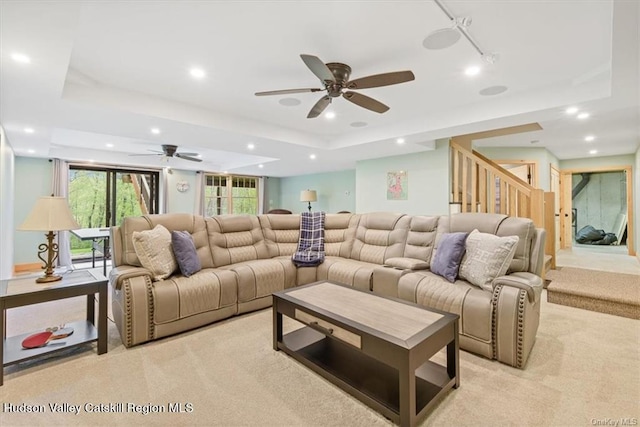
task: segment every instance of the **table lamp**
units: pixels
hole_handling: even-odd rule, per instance
[[[300,201],[304,202],[308,202],[308,209],[310,213],[311,211],[311,202],[313,202],[317,201],[317,194],[315,190],[303,190],[301,193],[300,197]]]
[[[39,198],[31,212],[18,229],[22,231],[46,231],[47,243],[43,243],[39,245],[38,257],[46,264],[42,267],[45,271],[45,275],[36,279],[37,283],[46,283],[61,280],[60,276],[54,275],[54,264],[58,256],[58,244],[54,242],[55,232],[81,228],[72,215],[65,197],[47,196]],[[47,259],[43,258],[45,251],[47,255]]]

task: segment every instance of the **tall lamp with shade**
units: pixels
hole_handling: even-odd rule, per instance
[[[317,192],[314,190],[303,190],[301,193],[300,197],[300,201],[303,202],[308,202],[308,209],[310,213],[311,211],[311,202],[316,202],[317,200]]]
[[[46,231],[47,243],[43,243],[38,246],[39,251],[38,256],[44,263],[45,275],[36,279],[37,283],[46,283],[61,280],[60,276],[54,274],[54,270],[55,262],[58,257],[58,244],[54,242],[55,232],[81,228],[73,217],[65,197],[47,196],[39,198],[31,212],[17,230],[24,231]],[[46,259],[42,256],[46,253]]]

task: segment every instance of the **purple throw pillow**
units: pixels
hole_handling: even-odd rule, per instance
[[[201,270],[201,265],[192,236],[187,231],[172,231],[171,233],[172,247],[177,263],[182,274],[187,277]]]
[[[436,253],[430,265],[430,270],[434,273],[443,277],[452,283],[456,280],[460,266],[465,250],[465,242],[469,233],[463,232],[458,232],[454,233],[447,233],[443,234],[438,245]]]

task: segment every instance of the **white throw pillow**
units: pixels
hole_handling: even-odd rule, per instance
[[[158,224],[151,230],[139,231],[133,232],[132,238],[134,250],[142,265],[144,267],[151,271],[155,281],[164,279],[170,276],[177,268],[177,263],[172,248],[171,233],[163,226]]]
[[[459,274],[460,277],[477,286],[489,291],[493,291],[492,284],[493,280],[498,277],[504,275],[507,271],[515,253],[519,239],[518,236],[512,236],[500,237],[492,234],[482,233],[477,230],[473,230],[467,238],[465,243],[466,251],[461,263]]]

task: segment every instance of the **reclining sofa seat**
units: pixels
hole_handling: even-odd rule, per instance
[[[437,253],[439,240],[445,232],[470,232],[474,230],[499,236],[519,236],[514,257],[507,271],[507,275],[495,279],[490,290],[482,289],[459,278],[453,284],[427,270],[410,271],[400,277],[397,283],[397,297],[428,307],[455,313],[460,316],[459,322],[460,346],[475,353],[518,367],[523,367],[535,340],[539,320],[542,283],[540,277],[543,255],[539,252],[544,246],[544,230],[537,230],[529,219],[510,217],[499,214],[460,214],[449,217],[444,216],[439,218],[433,257]]]
[[[402,255],[405,245],[410,218],[404,214],[381,212],[373,214],[362,214],[358,222],[350,253],[336,256],[327,256],[324,262],[317,267],[316,280],[324,280],[335,281],[349,285],[361,290],[371,291],[374,270],[383,265],[386,259]]]
[[[127,347],[271,305],[271,292],[320,280],[334,280],[379,294],[396,297],[428,307],[460,314],[460,348],[518,367],[523,367],[534,341],[539,319],[544,230],[535,229],[531,220],[495,214],[459,214],[452,216],[411,216],[386,212],[363,214],[327,214],[325,224],[325,262],[317,267],[295,267],[290,258],[297,248],[300,215],[230,215],[207,218],[185,214],[168,214],[126,218],[121,227],[111,227],[111,239],[114,267],[110,275],[116,324]],[[429,271],[431,261],[437,250],[439,240],[443,233],[474,230],[501,236],[519,235],[519,243],[507,276],[496,279],[490,289],[482,289],[459,279],[453,284]],[[158,223],[172,230],[186,230],[192,234],[203,269],[187,279],[177,272],[164,281],[152,282],[149,271],[141,267],[132,245],[132,232],[152,229]]]
[[[214,269],[204,217],[187,214],[169,214],[126,218],[122,226],[111,230],[111,243],[113,268],[109,278],[112,289],[112,308],[115,322],[119,330],[123,343],[127,347],[205,325],[237,314],[237,275],[230,271],[218,270]],[[133,247],[132,238],[133,232],[153,229],[158,223],[170,230],[188,231],[192,235],[202,270],[188,278],[178,274],[161,281],[152,281],[149,271],[142,267]]]
[[[243,215],[221,215],[205,219],[214,267],[220,270],[229,270],[236,273],[238,281],[238,313],[243,313],[270,306],[272,301],[271,293],[295,286],[296,280],[296,268],[290,260],[280,257],[272,258],[273,253],[266,242],[257,216]]]

